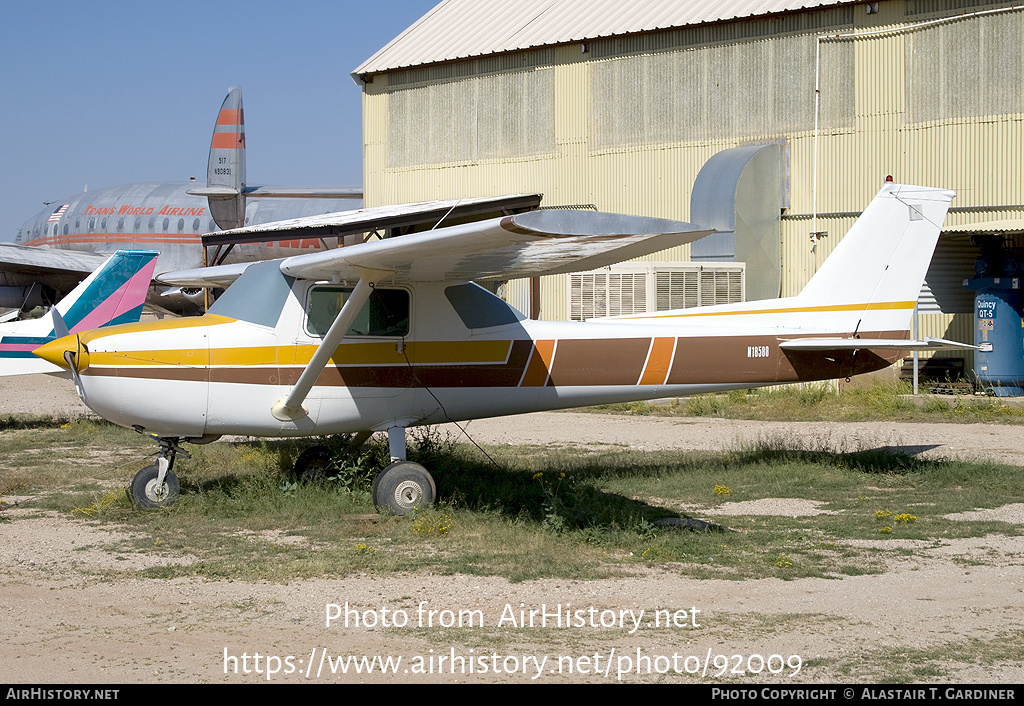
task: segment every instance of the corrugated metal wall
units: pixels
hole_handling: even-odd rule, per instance
[[[786,17],[690,28],[524,52],[500,59],[469,61],[379,76],[364,89],[365,190],[367,206],[425,199],[540,191],[546,205],[593,203],[598,209],[687,220],[692,182],[705,161],[718,151],[756,139],[785,138],[790,149],[791,205],[782,222],[783,296],[795,295],[841,238],[889,173],[898,181],[955,189],[955,207],[975,206],[986,210],[950,213],[949,225],[1020,217],[1024,196],[1024,12],[1010,11],[907,30],[906,24],[964,13],[963,7],[999,8],[976,0],[887,0],[869,15],[863,5],[796,13]],[[817,227],[829,235],[812,247],[815,139],[814,129],[815,41],[827,29],[828,37],[820,42],[821,123],[817,140]],[[970,340],[970,324],[963,314],[922,314],[922,334]],[[542,318],[567,319],[564,276],[542,280]],[[526,286],[512,282],[507,290],[514,303],[524,307]],[[648,259],[688,259],[687,246]],[[886,29],[894,30],[850,39],[839,34]]]

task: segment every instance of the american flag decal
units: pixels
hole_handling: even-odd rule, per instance
[[[48,219],[48,223],[58,222],[69,205],[65,204],[58,209],[54,211]]]

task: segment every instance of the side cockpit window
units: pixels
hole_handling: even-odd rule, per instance
[[[410,308],[410,296],[408,291],[401,289],[389,289],[377,287],[372,293],[345,336],[380,337],[403,337],[409,334]],[[310,288],[306,309],[307,317],[306,329],[309,334],[318,337],[325,336],[354,287],[328,285]]]

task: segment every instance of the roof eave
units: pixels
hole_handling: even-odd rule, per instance
[[[665,32],[693,27],[716,25],[785,16],[797,12],[813,11],[825,8],[862,4],[864,0],[842,0],[836,2],[794,10],[753,14],[693,23],[655,27],[629,32],[598,34],[569,39],[563,41],[529,45],[501,51],[485,52],[454,57],[433,61],[386,67],[362,71],[363,67],[372,65],[374,59],[396,43],[416,25],[412,26],[356,68],[350,75],[354,82],[360,86],[372,82],[373,76],[418,68],[423,68],[479,59],[485,57],[506,55],[535,50],[540,48],[569,46],[599,40],[630,37],[657,32]]]

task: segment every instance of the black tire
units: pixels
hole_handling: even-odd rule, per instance
[[[295,476],[297,480],[312,480],[330,477],[336,473],[330,473],[328,468],[332,458],[331,449],[322,445],[318,445],[309,448],[302,452],[296,460],[293,469]]]
[[[142,509],[150,509],[172,506],[180,493],[180,485],[176,476],[171,470],[165,474],[164,483],[158,487],[157,482],[159,471],[157,464],[153,464],[142,469],[134,477],[131,483],[129,491],[133,504]]]
[[[433,478],[423,466],[409,461],[395,461],[382,470],[374,480],[372,494],[373,501],[377,508],[398,515],[410,514],[417,507],[423,507],[433,504],[436,499],[436,486]]]

